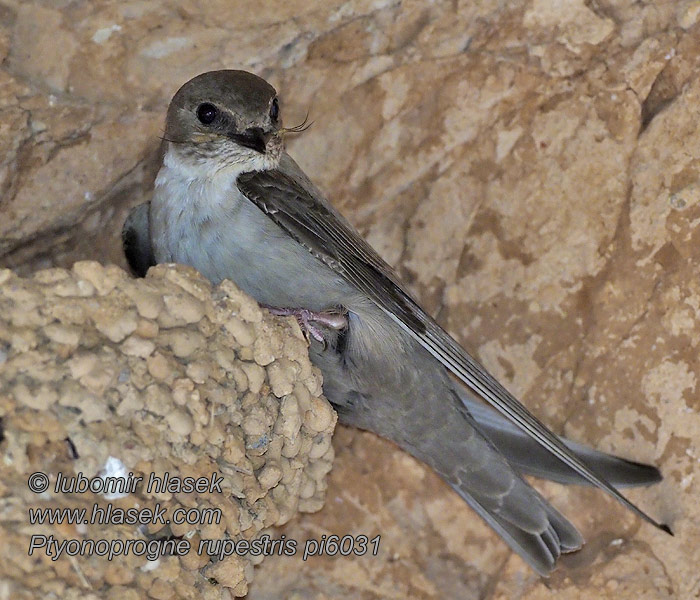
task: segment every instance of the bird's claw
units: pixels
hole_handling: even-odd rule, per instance
[[[347,312],[330,311],[316,312],[302,308],[281,308],[264,305],[272,314],[280,316],[294,316],[308,341],[312,338],[321,343],[326,347],[327,343],[322,331],[315,324],[319,324],[330,329],[341,330],[346,328],[348,324],[347,316]]]

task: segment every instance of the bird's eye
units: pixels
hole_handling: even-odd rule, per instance
[[[270,110],[270,117],[272,122],[276,122],[278,120],[279,114],[279,106],[278,99],[274,98],[271,105]]]
[[[213,104],[209,103],[202,103],[197,107],[196,114],[198,119],[202,124],[207,125],[211,124],[215,120],[217,116],[219,111]]]

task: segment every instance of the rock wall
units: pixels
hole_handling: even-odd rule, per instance
[[[700,538],[698,487],[700,422],[697,384],[700,294],[697,283],[700,149],[700,4],[695,0],[632,2],[628,0],[525,0],[512,2],[359,0],[316,2],[182,1],[74,1],[4,0],[0,8],[0,244],[1,263],[24,273],[85,258],[121,263],[118,234],[126,209],[149,195],[167,101],[181,83],[199,72],[219,68],[248,68],[267,78],[280,90],[285,124],[300,122],[308,110],[314,127],[290,143],[290,152],[387,259],[395,264],[431,312],[555,430],[603,449],[660,465],[666,478],[662,485],[629,493],[633,499],[676,530],[672,539],[646,527],[595,491],[546,486],[542,488],[582,530],[589,543],[547,582],[540,581],[432,474],[388,444],[368,434],[343,430],[337,438],[328,509],[287,526],[288,535],[317,537],[319,532],[383,534],[377,557],[298,560],[285,557],[268,559],[249,597],[272,598],[291,588],[299,598],[415,598],[694,597],[700,589],[693,560]]]

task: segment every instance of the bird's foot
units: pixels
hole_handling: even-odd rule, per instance
[[[330,329],[339,330],[345,329],[348,325],[347,313],[343,311],[332,311],[314,312],[310,310],[302,308],[281,308],[263,305],[272,314],[280,316],[294,316],[303,332],[307,338],[312,337],[325,345],[326,343],[323,333],[316,324],[323,326]]]

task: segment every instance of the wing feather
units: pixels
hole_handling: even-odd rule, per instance
[[[613,486],[595,473],[458,344],[437,322],[424,311],[405,289],[393,270],[344,218],[296,178],[280,170],[271,170],[241,174],[236,183],[241,192],[264,212],[286,232],[337,273],[364,293],[468,387],[517,425],[546,449],[590,483],[604,490],[647,522],[670,533],[670,528],[657,522],[628,500]]]

